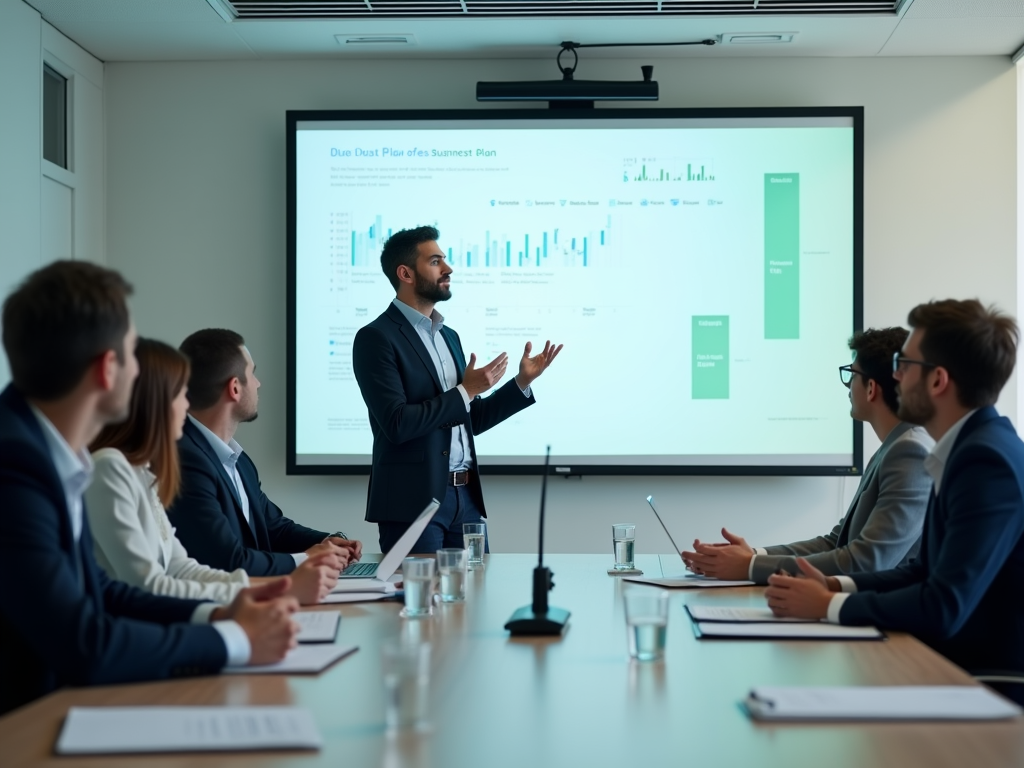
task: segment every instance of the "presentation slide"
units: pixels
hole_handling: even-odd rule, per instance
[[[854,329],[854,129],[852,117],[573,119],[551,120],[308,120],[295,123],[294,441],[296,466],[368,466],[372,440],[368,414],[353,374],[352,343],[356,331],[385,311],[395,294],[379,263],[383,244],[394,231],[426,224],[439,228],[439,244],[453,270],[450,299],[436,307],[482,365],[504,351],[511,358],[505,381],[515,374],[527,340],[537,349],[548,340],[566,345],[554,365],[532,385],[538,403],[475,439],[482,465],[535,465],[550,443],[555,464],[644,467],[851,467],[855,450],[848,394],[835,370],[852,359],[847,343]]]

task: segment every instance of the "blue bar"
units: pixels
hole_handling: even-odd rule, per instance
[[[529,236],[528,234],[524,236],[524,252],[528,260],[529,258]]]
[[[356,266],[356,234],[354,230],[351,233],[351,260],[352,266]]]
[[[583,266],[586,267],[587,265],[587,238],[583,238]]]
[[[541,256],[541,251],[539,247],[537,247],[536,250],[536,264],[539,268],[540,264]]]
[[[449,263],[451,262],[452,254],[452,250],[450,247],[448,250],[448,259]]]
[[[389,240],[392,235],[392,231],[393,231],[390,227],[388,230],[388,238]]]
[[[522,264],[523,256],[523,252],[519,251],[518,255],[519,261],[519,265],[521,268]]]
[[[553,240],[555,246],[559,245],[558,244],[558,234],[559,230],[555,229],[554,231]]]
[[[368,232],[368,235],[372,241],[374,235],[374,227],[371,225]]]
[[[605,233],[603,229],[600,233],[600,244],[603,245],[605,244]]]
[[[575,251],[576,247],[576,239],[572,237],[571,242],[571,250]]]
[[[546,231],[543,235],[543,255],[546,259],[548,255],[548,247],[547,243],[548,239],[548,235]]]
[[[506,266],[511,266],[510,257],[510,242],[506,241]]]
[[[467,250],[466,257],[466,264],[467,268],[471,266],[471,252]]]

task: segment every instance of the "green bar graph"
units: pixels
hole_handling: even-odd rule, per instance
[[[730,395],[729,372],[729,316],[692,316],[692,399],[728,399]]]
[[[800,254],[799,245],[800,217],[799,174],[793,173],[765,174],[764,205],[764,288],[765,292],[764,311],[764,338],[769,339],[798,339],[800,335]]]

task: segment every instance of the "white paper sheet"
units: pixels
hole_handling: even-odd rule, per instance
[[[700,631],[702,637],[716,638],[721,637],[744,638],[813,639],[848,639],[855,640],[884,638],[883,634],[875,627],[853,626],[845,626],[823,623],[739,623],[697,622],[696,626]]]
[[[873,687],[853,686],[849,687],[760,687],[753,689],[745,704],[755,719],[776,720],[977,720],[1001,719],[1019,716],[1023,710],[981,686],[883,686]]]
[[[776,617],[769,608],[727,607],[720,606],[686,605],[686,610],[694,621],[704,621],[738,623],[819,623],[818,620]]]
[[[284,660],[275,664],[258,666],[230,667],[224,668],[222,672],[228,674],[272,674],[276,673],[297,674],[319,673],[338,660],[358,650],[358,646],[345,646],[330,644],[312,644],[310,645],[300,645],[288,652]]]
[[[625,577],[623,580],[628,582],[653,585],[669,589],[701,589],[751,586],[755,583],[751,581],[736,581],[709,579],[697,577],[682,577],[676,578]]]
[[[98,754],[283,749],[319,749],[323,744],[311,712],[300,707],[282,707],[134,706],[130,707],[71,707],[55,747],[57,754]]]
[[[301,643],[333,643],[336,637],[341,616],[339,611],[301,611],[293,614],[292,618],[301,628],[297,639]]]
[[[359,578],[349,579],[342,579],[338,581],[336,586],[332,590],[331,594],[339,594],[357,592],[384,593],[393,593],[397,590],[396,581],[400,580],[400,575],[393,581],[384,581],[377,579],[363,579]]]

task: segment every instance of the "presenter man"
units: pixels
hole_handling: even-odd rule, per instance
[[[724,543],[706,544],[695,540],[694,550],[681,553],[691,570],[716,578],[736,580],[749,579],[763,585],[777,569],[796,574],[795,556],[804,556],[808,562],[827,575],[880,571],[892,568],[916,556],[932,482],[923,461],[935,443],[923,428],[900,420],[895,381],[892,376],[892,356],[898,353],[909,334],[903,327],[861,331],[851,338],[848,345],[855,355],[854,363],[840,367],[841,380],[849,390],[852,418],[869,424],[882,444],[868,463],[858,489],[845,516],[828,534],[804,541],[755,549],[723,527]]]
[[[535,402],[530,385],[550,366],[563,347],[546,342],[542,352],[531,357],[531,342],[526,344],[517,375],[486,398],[480,396],[500,382],[509,361],[505,352],[481,368],[472,353],[467,364],[458,335],[446,325],[434,305],[451,297],[451,270],[438,243],[439,232],[428,226],[397,232],[386,242],[381,255],[381,267],[396,291],[396,297],[386,311],[356,334],[353,346],[354,373],[368,411],[374,441],[366,520],[378,524],[381,550],[388,551],[432,497],[443,504],[412,550],[429,554],[443,547],[463,547],[462,524],[481,521],[485,511],[478,473],[474,437]]]
[[[274,576],[296,572],[296,579],[320,578],[327,592],[336,583],[337,571],[361,553],[361,542],[347,539],[343,533],[330,534],[305,527],[289,519],[263,492],[256,466],[234,438],[239,425],[257,419],[259,381],[255,374],[255,364],[240,334],[224,329],[204,329],[191,334],[180,347],[191,363],[188,391],[190,406],[179,447],[182,477],[181,492],[167,513],[186,551],[201,563],[226,571],[242,568],[251,576]]]
[[[1020,609],[1024,585],[1024,445],[1010,422],[992,407],[1014,368],[1019,332],[1013,319],[975,301],[945,300],[919,305],[908,314],[912,333],[894,362],[894,374],[899,384],[900,418],[923,426],[937,442],[924,463],[934,482],[918,558],[897,568],[880,572],[828,577],[802,559],[798,559],[799,577],[771,575],[765,597],[776,615],[822,619],[849,625],[869,625],[910,632],[965,669],[1024,670],[1024,610]]]
[[[118,273],[84,262],[56,262],[30,275],[3,305],[3,342],[14,381],[0,395],[0,582],[6,586],[0,605],[0,714],[65,685],[98,685],[214,673],[228,664],[265,664],[279,661],[295,643],[297,627],[290,617],[299,604],[282,593],[290,586],[287,577],[243,592],[228,606],[154,595],[108,578],[96,564],[83,495],[91,480],[92,466],[87,447],[105,425],[126,418],[138,364],[134,355],[135,335],[125,300],[132,290]]]

